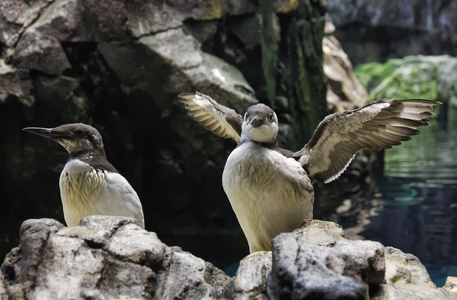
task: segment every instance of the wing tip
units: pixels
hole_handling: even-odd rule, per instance
[[[176,96],[179,98],[184,98],[186,99],[191,96],[193,97],[199,92],[183,92],[185,93],[181,93]]]

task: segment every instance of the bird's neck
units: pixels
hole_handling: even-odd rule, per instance
[[[274,141],[268,142],[257,142],[250,139],[244,136],[241,137],[239,145],[242,145],[243,143],[250,142],[261,146],[262,147],[270,149],[275,149],[279,148],[277,139],[272,140]]]
[[[101,158],[106,159],[106,155],[104,151],[105,150],[98,150],[92,149],[94,150],[83,150],[70,152],[70,156],[69,159],[79,159],[84,161],[89,160],[94,157],[98,157]]]
[[[112,165],[107,159],[104,150],[95,150],[77,151],[70,153],[70,158],[69,156],[68,162],[72,160],[79,160],[86,163],[96,170],[108,171],[115,173],[119,173]]]

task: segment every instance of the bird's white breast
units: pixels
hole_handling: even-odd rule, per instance
[[[132,217],[138,220],[144,228],[143,212],[140,201],[136,193],[126,179],[121,174],[100,170],[96,170],[88,164],[78,159],[71,159],[65,166],[60,177],[60,188],[65,220],[68,226],[76,226],[83,217],[91,215],[108,215]]]
[[[277,152],[261,146],[248,140],[242,144],[233,151],[228,158],[223,173],[223,186],[248,241],[251,251],[270,250],[270,240],[281,232],[291,231],[299,227],[303,220],[312,218],[313,201],[314,197],[312,185],[300,163]]]

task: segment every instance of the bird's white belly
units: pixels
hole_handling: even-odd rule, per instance
[[[250,251],[270,250],[271,239],[282,232],[289,232],[299,227],[303,220],[312,218],[314,194],[312,185],[301,165],[293,159],[285,157],[279,153],[250,142],[245,142],[231,153],[226,163],[223,174],[223,186],[250,246]]]
[[[124,177],[118,174],[105,171],[97,171],[87,164],[79,160],[75,159],[67,163],[60,177],[60,188],[65,220],[68,226],[76,226],[82,218],[91,215],[107,215],[132,217],[138,220],[144,228],[144,221],[141,203],[136,193]]]

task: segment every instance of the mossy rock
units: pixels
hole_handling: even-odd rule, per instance
[[[394,98],[401,99],[414,98],[438,100],[444,102],[448,102],[453,105],[457,106],[457,59],[446,55],[441,56],[410,56],[400,59],[391,59],[384,64],[378,63],[369,63],[358,66],[355,70],[355,74],[361,82],[369,91],[370,99]]]

